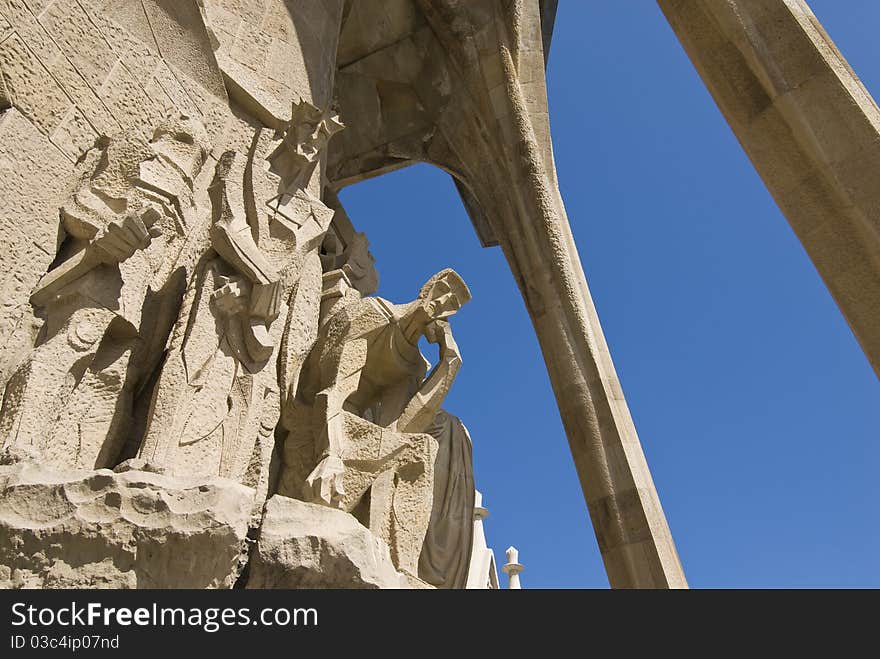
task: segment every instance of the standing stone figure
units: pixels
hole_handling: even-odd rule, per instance
[[[257,129],[252,155],[230,150],[220,157],[210,192],[213,217],[210,250],[197,269],[154,394],[146,436],[138,458],[173,475],[203,478],[222,476],[260,489],[258,499],[266,495],[269,464],[282,401],[290,387],[296,388],[300,368],[317,334],[321,284],[320,247],[335,213],[305,189],[329,137],[342,126],[333,117],[303,101],[295,104],[290,122],[279,141],[268,129]],[[273,179],[272,194],[254,181]]]
[[[43,276],[30,300],[45,317],[45,325],[35,347],[14,372],[6,388],[0,418],[0,434],[4,447],[35,449],[43,462],[60,467],[95,468],[113,466],[129,429],[133,392],[144,376],[142,365],[149,361],[148,348],[171,329],[161,321],[173,313],[177,300],[170,282],[174,263],[190,229],[197,223],[192,186],[205,161],[210,146],[203,126],[194,119],[182,116],[160,123],[149,142],[132,133],[102,139],[84,155],[78,168],[79,180],[60,213],[59,246],[54,267]]]
[[[322,325],[321,334],[307,362],[285,449],[280,494],[350,511],[377,536],[388,543],[397,568],[412,575],[418,574],[418,561],[432,509],[434,463],[437,450],[436,439],[425,433],[434,419],[460,367],[461,359],[447,319],[471,298],[464,281],[453,270],[444,270],[427,281],[414,302],[398,306],[378,297],[365,298],[341,307]],[[426,378],[428,364],[417,346],[422,336],[439,347],[439,362]]]

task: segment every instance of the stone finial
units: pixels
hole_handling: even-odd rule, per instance
[[[523,571],[524,566],[518,562],[518,551],[513,545],[506,550],[506,555],[507,563],[502,567],[502,571],[508,575],[509,582],[508,589],[521,589],[519,574]]]
[[[474,521],[481,521],[485,519],[489,516],[489,512],[487,508],[483,507],[482,502],[482,494],[477,489],[475,492],[474,519]]]

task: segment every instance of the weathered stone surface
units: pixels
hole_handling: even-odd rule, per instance
[[[63,203],[74,166],[52,142],[18,109],[11,107],[0,114],[0,198],[3,208],[0,217],[0,233],[4,249],[0,250],[0,358],[0,386],[4,386],[11,372],[33,343],[43,322],[35,317],[27,298],[54,259],[58,238],[58,209]]]
[[[551,145],[544,71],[555,0],[313,0],[55,0],[0,0],[0,363],[0,441],[22,454],[37,448],[41,466],[7,466],[0,515],[13,529],[0,538],[11,584],[154,585],[175,571],[159,548],[187,542],[185,584],[231,585],[226,565],[278,479],[279,493],[343,508],[388,545],[392,562],[413,586],[432,506],[436,440],[426,433],[461,362],[446,317],[456,278],[447,272],[410,306],[372,298],[378,282],[366,238],[354,229],[334,194],[344,186],[418,161],[452,172],[483,244],[503,248],[540,342],[609,578],[615,587],[686,587],[686,581],[588,289],[558,187]],[[801,0],[660,0],[738,135],[816,263],[875,366],[879,333],[878,109]],[[433,583],[460,583],[459,522],[447,529],[435,518]],[[81,471],[115,466],[134,455],[162,467],[166,476]],[[416,347],[420,335],[440,345],[441,361],[429,375]],[[231,540],[203,568],[194,562],[228,525]],[[241,494],[247,522],[230,522],[221,508]],[[176,479],[209,483],[205,492]],[[127,522],[129,508],[146,517]],[[167,512],[144,501],[166,501]]]
[[[277,495],[267,502],[259,539],[252,554],[247,588],[338,588],[393,589],[411,587],[405,575],[395,570],[387,544],[377,538],[351,515],[342,511]]]
[[[456,272],[446,269],[425,283],[415,301],[398,306],[380,298],[356,296],[342,308],[328,307],[333,316],[321,322],[321,332],[303,371],[300,395],[285,418],[289,430],[282,452],[283,461],[279,493],[347,511],[362,518],[376,536],[388,542],[395,565],[412,576],[419,573],[419,560],[431,516],[437,441],[427,433],[460,368],[461,359],[448,319],[470,300],[470,291]],[[417,346],[421,336],[439,347],[439,360],[433,371]]]
[[[223,479],[198,484],[144,471],[61,471],[26,461],[0,467],[0,588],[231,588],[238,577],[247,551],[246,536],[251,519],[254,490]]]
[[[471,437],[461,420],[442,409],[426,431],[438,441],[438,451],[434,466],[434,482],[433,505],[430,520],[419,560],[419,577],[439,588],[458,589],[467,587],[469,570],[474,546],[474,516],[476,492],[474,481]]]

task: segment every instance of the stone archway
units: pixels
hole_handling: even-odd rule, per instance
[[[549,38],[539,2],[524,0],[508,6],[496,0],[481,0],[464,5],[450,0],[395,0],[382,10],[373,2],[353,3],[342,27],[335,92],[342,120],[349,126],[332,145],[326,174],[335,189],[420,161],[432,164],[452,173],[483,246],[500,245],[522,294],[540,342],[609,579],[613,587],[686,587],[686,581],[602,332],[578,256],[556,180],[546,96],[544,43]]]

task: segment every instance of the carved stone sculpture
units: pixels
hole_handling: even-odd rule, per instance
[[[0,386],[5,387],[0,415],[0,480],[16,490],[0,508],[0,583],[174,585],[180,573],[153,569],[148,557],[164,534],[139,547],[118,538],[138,538],[143,526],[172,529],[192,512],[199,517],[183,551],[221,557],[189,584],[230,586],[249,558],[245,539],[274,511],[273,547],[290,547],[285,528],[308,540],[315,532],[286,519],[301,510],[311,519],[345,519],[327,545],[355,536],[344,508],[374,532],[358,545],[388,542],[395,566],[436,585],[459,584],[458,555],[466,541],[437,511],[463,505],[445,486],[466,474],[446,463],[440,405],[461,360],[445,320],[470,296],[456,274],[441,272],[412,304],[397,306],[373,297],[378,283],[365,236],[354,230],[335,194],[347,185],[421,161],[451,173],[482,244],[502,248],[536,329],[610,582],[614,587],[686,587],[686,581],[585,280],[555,174],[544,73],[556,0],[75,0],[0,0]],[[677,32],[831,287],[871,360],[878,364],[877,279],[877,215],[871,167],[837,167],[821,158],[837,139],[869,165],[877,159],[876,108],[801,0],[772,0],[769,13],[752,1],[658,0]],[[737,108],[765,98],[782,120],[762,126],[739,122]],[[804,186],[817,177],[831,184],[818,207],[785,177],[791,169]],[[397,583],[386,567],[348,556],[372,584]],[[415,343],[421,334],[440,346],[441,360],[430,376]],[[54,545],[72,532],[97,541],[76,547],[77,568]],[[786,59],[763,43],[768,26],[788,37],[775,41],[800,53]],[[48,501],[65,499],[61,517],[35,504],[8,515],[22,500]],[[853,130],[842,137],[819,108],[835,107]],[[723,80],[736,68],[754,94],[730,93]],[[463,456],[464,436],[453,421],[450,447]],[[813,94],[794,94],[820,75]],[[821,239],[829,232],[849,236],[843,243]],[[277,505],[265,506],[279,477]],[[157,518],[131,513],[146,504]],[[292,583],[269,574],[262,583]]]
[[[439,443],[434,468],[434,482],[433,505],[429,524],[419,560],[419,577],[438,588],[461,589],[467,586],[472,551],[474,528],[475,488],[470,435],[461,420],[441,409],[426,431]]]
[[[447,319],[470,299],[470,291],[453,270],[444,270],[427,281],[414,302],[398,306],[373,296],[345,305],[326,321],[304,370],[299,398],[294,404],[292,429],[285,442],[280,494],[350,511],[378,536],[389,544],[396,567],[415,577],[418,572],[418,561],[432,509],[434,460],[437,452],[436,439],[426,434],[462,362]],[[426,378],[428,364],[418,349],[418,339],[423,336],[440,347],[439,362]]]
[[[2,283],[9,297],[0,316],[0,378],[9,380],[0,424],[5,449],[0,457],[0,477],[28,489],[36,505],[8,511],[0,503],[0,582],[50,586],[101,584],[165,587],[181,584],[230,587],[248,561],[247,534],[260,524],[279,409],[297,385],[300,368],[317,335],[322,283],[321,246],[335,211],[322,204],[328,140],[342,127],[331,111],[333,58],[343,7],[342,0],[308,3],[267,0],[251,5],[190,0],[84,0],[39,6],[29,2],[0,3],[0,22],[6,29],[0,45],[0,124],[2,164],[26,173],[0,185],[5,224],[27,255],[20,277]],[[157,569],[149,560],[172,560],[147,539],[167,539],[185,527],[195,530],[167,546],[205,569],[195,580],[181,581],[179,571]],[[69,544],[73,563],[55,539],[74,532],[86,542]],[[97,483],[98,499],[83,495],[79,483]],[[36,502],[58,499],[64,505],[44,512]],[[56,244],[59,209],[64,233]]]
[[[336,194],[328,189],[324,195],[325,202],[335,211],[334,220],[322,246],[321,259],[325,274],[337,273],[333,276],[338,279],[344,274],[348,284],[364,296],[373,295],[379,287],[379,277],[374,264],[374,258],[369,249],[369,241],[366,234],[357,232]],[[322,312],[321,317],[328,320],[330,315]]]
[[[141,380],[150,355],[144,350],[169,329],[162,321],[175,306],[174,291],[168,291],[174,260],[196,221],[192,186],[204,163],[209,147],[204,129],[197,120],[181,117],[160,124],[149,142],[132,133],[100,140],[78,166],[79,183],[60,211],[59,245],[54,266],[40,281],[30,300],[45,316],[45,325],[36,345],[12,375],[5,391],[0,426],[4,446],[29,446],[37,449],[43,461],[62,467],[97,468],[114,465],[129,427],[133,392]]]
[[[292,118],[279,141],[265,137],[270,131],[257,130],[255,158],[232,150],[221,155],[210,191],[213,219],[210,235],[212,248],[196,271],[169,354],[156,388],[145,440],[138,457],[173,474],[204,478],[219,476],[260,488],[265,498],[269,463],[281,405],[282,387],[295,389],[300,367],[317,333],[321,272],[319,249],[335,213],[305,189],[328,138],[342,126],[332,117],[302,100],[293,107]],[[262,200],[253,181],[261,176],[272,179],[276,193]],[[266,165],[260,172],[260,152],[267,152]]]

